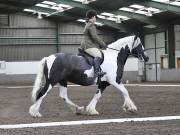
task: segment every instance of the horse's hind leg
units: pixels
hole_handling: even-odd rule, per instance
[[[52,85],[48,84],[46,84],[43,88],[39,90],[38,94],[37,92],[37,96],[36,100],[32,106],[30,107],[29,112],[31,115],[31,116],[36,117],[42,117],[42,116],[39,112],[40,106],[42,102],[43,99],[52,88]]]
[[[66,102],[68,106],[74,113],[78,114],[85,109],[83,108],[85,107],[80,107],[74,103],[68,98],[67,89],[67,82],[65,81],[61,81],[59,84],[59,96]]]
[[[96,105],[100,98],[103,92],[108,85],[109,87],[109,83],[105,81],[103,81],[99,83],[97,91],[94,96],[93,98],[90,102],[86,108],[86,114],[89,115],[98,115],[99,113],[96,109]]]

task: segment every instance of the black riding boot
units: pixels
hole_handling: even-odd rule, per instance
[[[103,59],[99,57],[95,57],[94,60],[94,71],[95,75],[93,76],[97,77],[101,77],[106,74],[106,72],[102,72],[100,67],[102,60]]]

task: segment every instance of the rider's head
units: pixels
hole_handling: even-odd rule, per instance
[[[87,23],[88,21],[95,22],[97,17],[97,12],[94,10],[88,10],[86,13],[86,19]]]

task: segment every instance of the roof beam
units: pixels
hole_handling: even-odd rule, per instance
[[[93,9],[95,9],[99,10],[99,8],[95,8],[94,5],[95,7],[96,3],[101,3],[103,1],[104,5],[105,4],[104,6],[108,5],[108,2],[112,2],[112,0],[110,0],[106,3],[105,3],[106,1],[100,0],[102,1],[98,0],[100,1],[97,0],[88,4],[82,4],[81,2],[77,2],[72,0],[55,0],[53,1],[58,2],[69,5],[72,5],[73,7],[84,8],[88,9],[88,8],[92,9],[91,5],[92,6],[93,6]],[[118,3],[116,3],[116,8],[119,9],[121,7],[128,6],[135,3],[140,3],[145,0],[118,0]],[[103,9],[103,7],[101,7],[101,10],[115,10],[117,10],[113,8],[113,9],[110,7],[107,8],[109,9],[104,8],[106,9]]]
[[[54,15],[62,17],[66,17],[72,20],[77,20],[78,18],[82,18],[82,16],[74,15],[74,14],[72,15],[68,13],[64,12],[66,11],[62,12],[58,12],[56,13],[55,12],[57,11],[53,9],[48,9],[48,8],[33,6],[35,7],[29,8],[40,12],[52,13],[55,13],[55,14],[52,15]],[[107,25],[111,27],[122,31],[123,32],[127,32],[131,31],[134,32],[134,29],[133,29],[128,26],[128,27],[124,25],[120,25],[111,21],[106,20],[102,19],[97,19],[97,22],[99,22],[105,25]]]
[[[100,19],[97,19],[97,21],[105,25],[107,25],[114,28],[122,31],[123,32],[136,32],[136,29],[132,28],[129,26],[127,26],[123,24],[118,24],[112,21],[102,19],[98,18]],[[88,9],[92,9],[92,7],[87,6],[89,5],[84,5],[77,2],[75,2],[68,0],[55,0],[55,2],[59,3],[57,4],[63,3],[61,4],[66,4],[71,6],[74,7],[82,8],[88,10]],[[83,17],[84,19],[84,16],[72,15],[68,13],[67,14],[65,10],[64,12],[62,12],[54,14],[54,15],[63,16],[61,17],[65,16],[72,19],[73,20],[78,20],[76,19],[81,18]],[[38,11],[51,13],[56,12],[56,10],[40,7],[35,6],[35,7],[30,8]]]
[[[180,7],[175,5],[165,3],[152,1],[144,1],[146,2],[142,2],[141,5],[152,7],[167,11],[173,12],[177,14],[180,14]]]
[[[81,4],[80,2],[76,2],[71,0],[54,0],[54,2],[64,4],[71,5],[69,6],[80,8],[88,9],[90,7],[86,4]]]
[[[12,5],[13,4],[0,3],[0,7],[5,9],[7,7],[11,9],[9,10],[18,10],[18,11],[22,9],[22,8]],[[7,8],[7,10],[8,10],[8,9]]]
[[[1,13],[2,11],[6,13],[17,12],[21,11],[25,8],[32,6],[39,2],[41,2],[44,0],[29,0],[31,1],[25,0],[27,1],[20,0],[16,1],[18,0],[1,0],[0,5],[0,7]]]
[[[26,2],[22,0],[21,1],[9,0],[5,0],[0,2],[8,5],[12,5],[17,7],[21,7],[22,8],[35,5],[37,3],[42,1],[43,0],[35,1],[37,2],[33,1],[34,2],[30,1],[31,2],[27,1]]]
[[[98,11],[96,12],[103,12],[105,11],[113,13],[113,14],[126,16],[130,18],[138,20],[142,22],[144,22],[148,24],[152,24],[157,26],[161,28],[161,27],[166,28],[168,27],[168,24],[162,21],[157,19],[153,19],[149,17],[147,17],[144,15],[139,14],[135,13],[131,13],[131,12],[116,10],[118,11],[108,10],[100,10],[96,8],[92,7],[88,5],[81,4],[77,2],[70,0],[55,0],[58,2],[73,6],[74,7],[82,8],[88,10],[93,8],[94,9]],[[143,2],[139,0],[138,2]],[[134,2],[132,0],[130,1]]]
[[[128,0],[113,0],[113,3],[112,0],[96,0],[96,1],[89,3],[89,5],[94,7],[98,7],[98,9],[107,10],[118,10],[119,8],[131,5],[135,3],[138,3],[143,0],[130,0],[132,1]]]
[[[124,16],[126,16],[130,18],[135,19],[148,24],[152,24],[157,26],[161,28],[167,28],[168,26],[168,24],[160,20],[149,18],[151,17],[147,17],[144,15],[139,14],[135,13],[128,12],[126,11],[118,10],[116,11],[111,11],[111,13],[118,15],[118,14]]]
[[[118,24],[112,21],[107,20],[103,19],[99,19],[101,18],[97,19],[97,21],[102,23],[111,27],[113,27],[122,31],[123,32],[136,32],[139,31],[135,28],[130,27],[132,26],[125,26],[127,25],[120,23],[122,24]],[[88,5],[79,3],[80,2],[76,2],[71,0],[55,0],[55,2],[59,3],[60,5],[60,3],[69,5],[73,7],[79,8],[87,10],[91,9],[95,9],[96,11],[100,13],[103,12],[104,12],[104,10],[100,10],[94,7],[92,7]]]

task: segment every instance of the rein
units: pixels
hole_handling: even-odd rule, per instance
[[[135,36],[135,37],[132,44],[132,49],[134,47],[135,41],[137,38],[137,36]],[[119,52],[120,50],[112,48],[107,46],[108,49],[114,50]]]
[[[129,53],[130,57],[131,56],[139,57],[139,55],[134,55],[136,54]],[[108,47],[107,48],[112,50],[117,51],[119,52],[120,50]]]
[[[106,48],[113,50],[114,50],[119,52],[120,50],[109,47]]]
[[[138,53],[137,55],[135,54],[129,53],[130,56],[133,56],[138,58],[139,60],[141,57]],[[119,52],[120,50],[112,48],[107,46],[107,48],[115,51]],[[135,41],[137,38],[135,37],[133,42],[132,47],[134,47]],[[145,50],[144,49],[144,51],[145,51]]]

